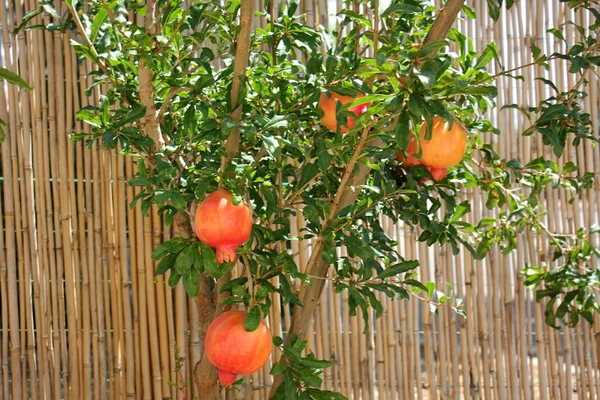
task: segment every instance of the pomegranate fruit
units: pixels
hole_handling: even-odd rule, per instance
[[[242,311],[227,311],[216,318],[210,325],[207,331],[204,343],[205,353],[211,363],[217,368],[220,381],[223,386],[228,386],[234,383],[238,375],[244,375],[253,373],[262,368],[269,358],[272,350],[272,338],[270,330],[262,320],[258,328],[251,332],[246,331],[244,324],[246,312]]]
[[[432,177],[435,182],[439,182],[447,176],[447,168],[436,168],[428,167],[429,172],[431,173]]]
[[[414,137],[411,137],[409,144],[406,149],[408,156],[406,160],[404,160],[404,155],[401,153],[397,153],[396,160],[401,163],[403,163],[403,168],[408,168],[414,165],[420,164],[420,161],[412,156],[416,153],[416,145]]]
[[[407,169],[415,165],[424,164],[420,161],[423,159],[417,159],[413,156],[416,152],[416,143],[414,138],[411,139],[407,148],[408,157],[405,159],[402,153],[397,153],[396,160],[401,163],[403,168]],[[426,166],[431,174],[434,181],[438,182],[443,179],[447,176],[447,168],[438,168]],[[423,179],[421,182],[422,184],[430,179]]]
[[[420,143],[422,151],[422,155],[419,161],[422,164],[434,168],[447,168],[452,167],[459,163],[464,156],[466,149],[466,132],[462,125],[455,119],[451,129],[449,124],[442,117],[436,116],[433,120],[432,135],[430,140],[425,140],[427,129],[427,123],[422,123],[420,130]]]
[[[252,212],[250,206],[241,201],[238,205],[233,205],[231,193],[222,189],[209,194],[198,207],[195,214],[195,232],[200,241],[209,246],[215,249],[217,259],[219,263],[230,262],[234,261],[236,257],[236,248],[244,243],[249,239],[252,228]]]
[[[336,114],[336,100],[339,100],[343,105],[355,99],[354,97],[340,95],[333,92],[329,92],[327,93],[322,93],[320,97],[319,106],[323,112],[322,123],[325,127],[332,131],[336,132],[338,125]],[[362,104],[360,105],[351,107],[348,109],[358,116],[367,111],[367,104]],[[347,122],[347,126],[340,126],[340,133],[345,133],[354,127],[354,118],[348,117]],[[360,94],[355,97],[358,98],[362,97]]]

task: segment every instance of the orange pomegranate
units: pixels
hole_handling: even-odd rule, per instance
[[[403,163],[403,168],[408,168],[414,165],[420,164],[420,161],[412,156],[416,153],[416,145],[414,137],[411,138],[408,145],[406,150],[408,154],[406,161],[404,159],[404,155],[400,152],[397,154],[396,159],[398,162]]]
[[[208,328],[205,339],[205,353],[211,363],[217,368],[220,381],[223,386],[228,386],[235,382],[238,375],[250,374],[260,369],[269,359],[272,349],[272,335],[266,324],[262,321],[257,329],[251,332],[246,331],[244,324],[246,312],[242,311],[227,311],[216,318]]]
[[[336,104],[336,100],[340,100],[340,103],[345,104],[354,100],[354,97],[340,95],[333,92],[329,92],[327,93],[322,93],[320,97],[319,106],[323,112],[322,123],[325,127],[332,131],[337,132]],[[367,109],[367,104],[363,104],[351,107],[348,109],[357,115],[357,116],[363,114]],[[342,125],[340,128],[340,133],[345,133],[354,127],[354,118],[348,116],[347,126]],[[362,97],[361,95],[357,95],[356,98]]]
[[[249,239],[252,228],[252,212],[250,207],[246,203],[241,202],[237,205],[233,205],[231,193],[222,189],[209,194],[198,207],[195,214],[195,232],[200,241],[209,246],[215,249],[217,259],[219,263],[230,262],[234,261],[236,257],[236,248],[244,243]]]
[[[447,176],[447,168],[436,168],[428,167],[429,172],[431,173],[432,177],[435,182],[439,182]]]
[[[464,127],[455,119],[451,129],[449,124],[442,117],[436,116],[433,120],[432,135],[430,140],[425,140],[427,129],[426,123],[422,124],[420,130],[420,143],[422,151],[422,155],[419,161],[422,164],[434,168],[444,168],[453,167],[461,161],[466,151],[466,133]]]

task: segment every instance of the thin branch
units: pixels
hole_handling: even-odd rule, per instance
[[[189,88],[185,87],[180,87],[178,88],[171,88],[160,109],[158,112],[158,117],[159,121],[160,119],[166,111],[167,110],[170,103],[174,97],[178,94],[182,92],[189,92],[190,90]]]
[[[234,64],[233,77],[231,92],[231,104],[230,102],[231,111],[230,116],[235,123],[241,121],[243,108],[239,101],[240,94],[242,89],[242,82],[246,74],[248,63],[250,48],[250,39],[252,26],[253,8],[253,2],[248,0],[241,1],[240,22],[240,30],[239,35],[236,41],[236,51]],[[236,155],[239,151],[240,132],[235,127],[230,134],[225,145],[227,156],[222,158],[221,167],[221,173],[225,170],[230,159]]]
[[[128,104],[127,98],[120,84],[114,77],[109,74],[107,65],[99,59],[98,53],[94,45],[91,41],[86,32],[85,28],[82,23],[78,13],[74,8],[71,3],[67,2],[68,9],[75,23],[83,41],[85,45],[89,47],[92,52],[93,56],[93,60],[98,66],[112,82],[120,91],[123,97],[122,101]]]
[[[394,284],[405,289],[408,294],[413,297],[419,300],[437,307],[448,307],[454,310],[457,310],[461,308],[453,305],[448,302],[437,302],[431,299],[426,298],[417,294],[409,287],[401,281],[396,277],[390,280],[383,279],[372,279],[365,281],[361,281],[357,282],[350,279],[338,280],[337,278],[318,276],[307,274],[308,277],[319,280],[333,282],[331,283],[340,282],[349,285],[359,288],[364,285],[373,284],[383,283],[390,284]]]
[[[494,75],[488,77],[480,81],[475,83],[475,85],[494,80],[504,76],[512,72],[532,66],[536,65],[539,63],[536,61],[535,61],[504,71],[502,71]],[[551,56],[547,61],[548,61],[552,60]]]
[[[111,21],[113,26],[115,26],[124,39],[130,42],[134,42],[125,34],[121,27],[121,24],[117,21],[115,16],[108,4],[105,0],[102,0],[102,3],[103,7],[107,12],[108,16]]]

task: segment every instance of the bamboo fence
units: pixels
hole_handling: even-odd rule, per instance
[[[92,82],[89,63],[79,63],[65,35],[37,30],[11,34],[25,13],[39,6],[35,0],[0,1],[0,66],[19,73],[34,89],[28,93],[0,82],[0,117],[8,122],[7,138],[1,145],[0,226],[0,399],[53,399],[182,398],[182,392],[168,382],[184,385],[187,398],[198,395],[191,379],[192,366],[199,360],[201,344],[195,303],[186,297],[181,285],[172,290],[166,283],[168,276],[154,278],[150,254],[158,244],[177,234],[164,226],[155,209],[151,218],[143,217],[140,208],[126,207],[138,191],[125,183],[135,170],[131,158],[117,157],[117,151],[101,151],[96,143],[89,149],[68,139],[68,132],[89,130],[73,116],[78,109],[95,102],[101,92],[96,86],[90,98],[83,93]],[[323,386],[354,399],[591,399],[600,397],[600,322],[555,330],[544,324],[544,304],[536,304],[518,272],[528,263],[535,265],[550,258],[545,241],[529,233],[518,236],[518,250],[505,257],[495,250],[483,261],[474,260],[466,251],[455,257],[447,249],[430,248],[417,241],[419,230],[383,222],[407,259],[421,259],[420,279],[435,281],[440,288],[452,283],[456,297],[465,299],[466,320],[443,306],[435,316],[425,301],[393,301],[380,295],[386,311],[363,336],[363,319],[348,317],[347,294],[336,294],[328,284],[312,320],[309,346],[318,358],[332,359],[333,367],[325,371]],[[586,26],[585,16],[572,14],[562,2],[539,0],[521,1],[495,25],[487,16],[486,0],[470,0],[480,19],[459,18],[455,26],[472,40],[476,51],[492,40],[497,43],[506,70],[530,62],[529,46],[533,43],[548,52],[564,50],[564,44],[545,33],[570,18]],[[505,134],[491,138],[503,156],[528,161],[540,155],[553,158],[538,136],[521,137],[516,134],[527,126],[523,117],[513,110],[498,111],[504,103],[534,104],[548,94],[547,89],[532,79],[542,75],[563,87],[574,86],[576,78],[559,62],[548,71],[533,66],[521,70],[524,80],[498,79],[499,105],[488,115]],[[597,183],[572,205],[564,188],[546,192],[547,225],[553,232],[574,232],[577,228],[599,222],[600,187]],[[269,363],[235,392],[223,395],[229,399],[266,399],[272,380]],[[302,1],[298,12],[307,14],[307,24],[328,23],[341,3],[313,1]],[[588,143],[578,148],[568,147],[564,159],[578,162],[583,170],[600,171],[600,153]],[[268,321],[274,334],[281,335],[290,320],[290,310],[275,299]],[[469,223],[494,214],[484,208],[484,200],[478,192],[468,188],[461,196],[473,205]],[[590,94],[583,102],[598,129],[598,79],[591,76]],[[298,251],[297,262],[302,266],[310,254]],[[293,223],[293,229],[302,229],[302,218]],[[32,24],[50,23],[37,16]]]

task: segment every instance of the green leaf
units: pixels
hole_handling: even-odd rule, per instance
[[[360,14],[348,9],[344,9],[337,14],[339,15],[344,15],[348,17],[348,18],[358,22],[363,26],[369,27],[373,26],[371,20],[361,13]]]
[[[258,305],[254,305],[247,314],[244,321],[244,327],[247,332],[253,332],[259,327],[261,319],[260,307]]]
[[[155,275],[156,276],[162,275],[172,268],[175,262],[178,255],[179,254],[170,254],[166,256],[158,263],[158,264],[156,268]]]
[[[21,23],[14,29],[12,33],[16,36],[25,26],[29,21],[35,17],[43,12],[44,11],[43,7],[38,9],[32,10],[26,13],[21,20]]]
[[[498,48],[496,44],[492,42],[488,44],[478,59],[477,62],[473,68],[478,69],[485,67],[491,60],[498,57]]]
[[[477,247],[475,258],[479,260],[484,259],[490,249],[493,245],[494,241],[486,237],[484,237],[480,242],[478,246]]]
[[[283,373],[285,369],[285,366],[281,364],[274,364],[272,367],[270,372],[269,373],[269,374],[274,376]]]
[[[412,260],[408,261],[391,266],[387,268],[382,272],[378,276],[379,279],[383,279],[397,275],[414,269],[419,266],[419,260]]]
[[[194,297],[198,296],[200,283],[200,271],[193,269],[183,275],[183,285],[185,290],[190,297]]]
[[[428,288],[420,282],[416,280],[412,279],[408,279],[403,282],[404,284],[409,285],[415,288],[425,292],[428,292]]]
[[[564,35],[558,30],[554,28],[550,28],[552,29],[547,30],[547,32],[553,35],[557,38],[563,41],[565,41]]]
[[[171,192],[170,199],[173,206],[174,207],[178,210],[182,210],[186,209],[187,203],[183,195],[177,192]]]
[[[211,276],[216,279],[217,279],[223,276],[223,273],[217,260],[214,250],[206,245],[202,243],[200,243],[203,265],[206,272]]]
[[[367,288],[363,288],[362,292],[367,296],[369,300],[369,304],[376,312],[376,318],[380,318],[384,311],[384,309],[382,303],[378,300],[375,294]]]
[[[279,347],[283,345],[283,339],[279,336],[273,336],[272,341],[274,346]]]
[[[170,276],[168,281],[168,285],[172,288],[175,288],[179,282],[180,278],[181,280],[181,275],[173,271]]]
[[[265,286],[259,286],[257,290],[256,291],[255,298],[257,302],[261,302],[268,297],[268,288]]]
[[[304,186],[307,183],[312,179],[314,178],[317,173],[319,168],[317,164],[318,163],[311,163],[304,166],[301,171],[300,181],[298,185],[300,187]]]
[[[157,260],[163,258],[166,254],[171,253],[178,253],[185,247],[189,240],[184,238],[178,237],[169,240],[165,242],[160,245],[153,251],[152,255],[152,259]]]
[[[295,382],[289,371],[286,371],[284,375],[285,376],[284,383],[284,389],[285,397],[283,397],[287,400],[294,400],[298,399],[298,395],[296,383]]]
[[[278,159],[281,152],[280,145],[278,140],[272,136],[266,135],[262,135],[263,142],[268,153],[276,160]]]
[[[303,366],[307,368],[312,368],[325,369],[331,367],[332,364],[331,361],[325,360],[320,360],[308,358],[302,358],[299,363]]]
[[[289,116],[285,115],[276,115],[269,121],[263,126],[263,130],[267,131],[277,129],[287,128],[288,124],[287,117]]]
[[[110,107],[110,102],[107,96],[104,95],[100,95],[99,103],[100,119],[103,124],[104,125],[108,125],[109,121]]]
[[[540,48],[534,44],[533,43],[530,47],[534,60],[537,60],[541,54],[542,52]]]
[[[31,90],[31,88],[27,83],[26,81],[22,79],[19,75],[4,68],[0,67],[0,79],[3,79],[9,82],[9,83],[18,85],[23,90],[27,91]]]
[[[425,89],[431,89],[436,83],[436,75],[435,71],[430,68],[424,68],[420,70],[416,69],[415,68],[415,73],[423,85]]]
[[[323,246],[322,256],[323,260],[328,264],[332,264],[337,260],[337,256],[336,249],[332,240],[330,239],[326,239]]]
[[[92,43],[96,40],[98,32],[100,28],[106,19],[108,15],[108,13],[106,9],[105,8],[101,8],[97,13],[95,17],[94,18],[91,30],[90,36],[90,40]]]
[[[0,145],[5,139],[5,134],[3,126],[6,126],[6,122],[4,120],[0,119]]]
[[[470,204],[466,201],[465,201],[461,203],[456,207],[455,211],[449,220],[450,223],[456,222],[459,219],[466,214],[471,211],[471,209]]]
[[[500,9],[496,1],[497,0],[487,0],[489,14],[492,19],[496,22],[497,22],[500,16]]]
[[[474,9],[467,4],[464,4],[462,10],[468,18],[472,19],[476,19],[476,13]]]
[[[192,265],[196,256],[197,250],[196,246],[190,245],[185,248],[181,251],[177,257],[174,267],[174,269],[177,273],[182,275],[186,273],[191,269],[192,269]]]
[[[123,125],[131,123],[140,119],[144,117],[146,113],[146,107],[143,107],[138,105],[134,105],[132,109],[126,113],[124,120],[120,122]]]
[[[320,169],[324,176],[326,176],[328,170],[333,159],[333,156],[329,152],[325,143],[322,139],[318,139],[318,146],[317,159]]]
[[[103,133],[102,138],[102,142],[103,146],[107,149],[112,149],[116,147],[117,141],[117,136],[113,130],[112,129],[108,129]]]
[[[245,277],[241,277],[232,280],[226,283],[222,286],[220,287],[219,292],[220,293],[230,292],[233,287],[236,286],[241,286],[245,285],[249,278]]]
[[[415,5],[407,4],[392,4],[383,12],[381,16],[382,18],[387,17],[393,14],[417,14],[422,12],[421,8]]]

